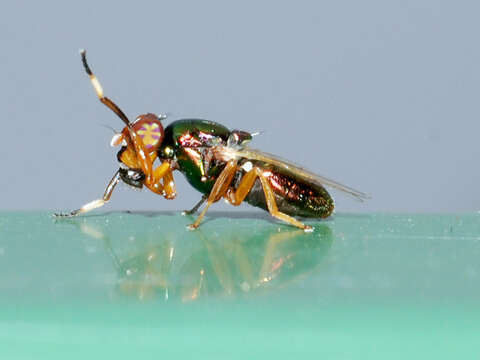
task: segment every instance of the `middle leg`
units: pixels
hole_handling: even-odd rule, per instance
[[[208,196],[207,203],[204,209],[197,218],[196,221],[188,226],[188,229],[192,230],[197,228],[201,222],[209,207],[215,202],[221,199],[226,193],[232,181],[234,176],[237,169],[237,160],[231,160],[227,162],[227,163],[215,182],[215,183],[209,195]]]
[[[190,210],[184,210],[182,213],[182,215],[190,215],[195,213],[207,199],[208,197],[208,195],[204,194],[201,198],[199,202],[194,205]]]

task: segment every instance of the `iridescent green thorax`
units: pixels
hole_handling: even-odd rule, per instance
[[[223,167],[219,168],[213,164],[206,169],[205,158],[205,154],[208,148],[217,145],[226,143],[230,135],[230,130],[222,125],[211,121],[199,119],[182,119],[169,124],[165,129],[165,137],[161,146],[158,151],[158,155],[160,159],[173,159],[177,161],[179,169],[186,177],[188,182],[199,191],[203,193],[209,193]]]

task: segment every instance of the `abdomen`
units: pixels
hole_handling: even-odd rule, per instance
[[[276,201],[279,211],[291,216],[313,218],[325,218],[331,215],[334,209],[334,201],[324,187],[314,184],[309,183],[297,178],[293,175],[282,172],[278,169],[270,165],[257,164],[260,168],[264,169],[264,175],[267,179],[275,195]],[[249,204],[263,209],[268,211],[263,188],[258,178],[245,200]],[[235,183],[235,188],[239,184],[241,176],[237,176]]]

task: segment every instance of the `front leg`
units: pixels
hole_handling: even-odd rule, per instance
[[[154,170],[153,174],[150,178],[146,178],[145,182],[145,186],[150,190],[155,193],[163,196],[167,199],[172,199],[176,197],[176,189],[174,180],[173,175],[173,169],[170,162],[164,162]]]
[[[85,213],[100,207],[107,203],[110,199],[112,194],[115,187],[118,183],[120,179],[120,175],[119,171],[117,171],[107,186],[102,199],[98,199],[90,202],[84,205],[80,209],[74,210],[69,213],[57,213],[53,215],[56,217],[72,217],[80,214]]]
[[[151,184],[155,182],[154,177],[153,162],[151,157],[144,144],[142,138],[130,127],[132,126],[127,126],[127,129],[130,135],[130,139],[132,140],[140,167],[145,175],[146,177],[146,182]]]
[[[163,195],[166,199],[170,200],[175,198],[176,196],[176,187],[173,175],[173,170],[171,170],[167,172],[163,178],[164,193]]]

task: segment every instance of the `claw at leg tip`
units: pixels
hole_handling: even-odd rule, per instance
[[[305,232],[309,233],[314,231],[315,228],[311,226],[307,226],[309,225],[305,226],[304,231]]]
[[[197,227],[199,227],[194,224],[191,224],[186,226],[188,230],[192,231],[196,229]]]

